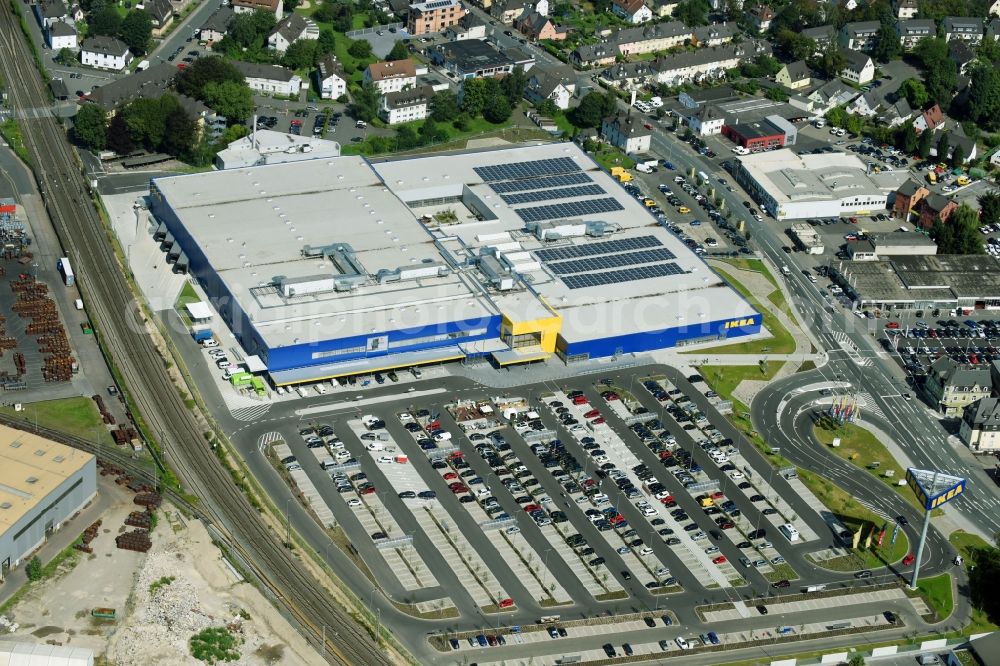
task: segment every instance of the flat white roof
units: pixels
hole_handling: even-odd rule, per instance
[[[213,317],[212,309],[204,302],[199,301],[192,303],[188,303],[185,307],[192,319],[198,320],[209,319]]]
[[[884,195],[893,188],[887,179],[876,179],[866,173],[866,165],[854,155],[836,152],[832,153],[799,155],[787,148],[748,155],[736,158],[759,185],[767,191],[779,204],[849,198],[861,195]]]
[[[156,185],[265,340],[272,347],[458,321],[475,321],[502,314],[519,321],[551,317],[553,309],[563,317],[562,333],[571,343],[751,315],[754,310],[696,255],[658,223],[648,210],[571,142],[374,162],[351,156],[155,179]],[[275,285],[281,278],[299,280],[338,273],[330,259],[303,256],[304,246],[349,246],[369,279],[352,291],[332,291],[288,298]],[[499,184],[488,171],[554,161],[574,172],[568,185],[540,182],[566,171]],[[610,232],[602,237],[580,236],[541,241],[525,227],[531,219],[547,225],[603,223]],[[473,264],[485,252],[496,252],[502,265],[514,268],[514,289],[496,291]],[[376,276],[382,269],[420,269],[436,263],[447,267],[439,275],[380,283]],[[628,262],[615,265],[612,250],[572,249],[614,241],[635,246]],[[598,267],[570,270],[548,251],[559,248],[571,257],[605,260]],[[608,280],[612,272],[625,280]]]

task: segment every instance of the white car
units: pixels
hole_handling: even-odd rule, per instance
[[[213,358],[221,358],[226,356],[226,352],[224,350],[217,348],[211,349],[208,353],[209,356]]]
[[[392,458],[388,456],[381,456],[376,460],[381,464],[388,464],[393,462],[393,458]]]
[[[745,476],[742,472],[738,471],[730,472],[730,476],[733,480],[737,480],[745,478]]]
[[[362,503],[360,499],[355,499],[348,500],[348,506],[352,508],[356,508],[362,506]]]
[[[201,343],[204,348],[216,348],[220,345],[214,338],[210,338],[205,340]]]
[[[657,515],[657,511],[653,508],[652,507],[648,507],[642,510],[642,512],[644,517],[649,517]]]
[[[681,650],[688,650],[692,649],[691,646],[685,638],[681,637],[676,637],[675,642]]]
[[[410,422],[414,420],[413,416],[407,412],[399,413],[399,418],[400,422],[405,423]]]
[[[320,395],[324,395],[327,391],[326,387],[322,384],[319,384],[315,385],[316,392]]]
[[[711,546],[707,548],[703,551],[707,554],[713,554],[719,552],[720,549],[716,546]]]
[[[637,553],[641,556],[645,556],[653,554],[653,550],[650,546],[645,546]]]
[[[224,370],[230,367],[231,365],[230,361],[224,358],[220,358],[216,363],[217,367]]]

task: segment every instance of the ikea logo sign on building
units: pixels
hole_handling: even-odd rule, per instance
[[[740,319],[736,319],[725,322],[723,328],[727,330],[737,328],[742,328],[755,325],[756,323],[754,318],[744,318]]]

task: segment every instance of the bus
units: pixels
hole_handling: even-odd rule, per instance
[[[64,257],[59,259],[57,267],[62,276],[66,286],[73,286],[75,283],[75,277],[68,258]]]
[[[779,525],[779,530],[790,542],[794,543],[798,541],[800,537],[798,530],[790,523]]]

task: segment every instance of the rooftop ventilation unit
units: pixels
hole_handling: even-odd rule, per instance
[[[509,267],[501,262],[495,251],[491,248],[484,248],[477,260],[478,268],[494,288],[503,291],[513,289],[514,277]]]
[[[587,236],[592,237],[602,237],[621,229],[618,225],[606,222],[598,221],[585,222],[581,221],[574,222],[566,221],[547,221],[543,222],[527,222],[524,229],[541,241],[552,241],[567,238]]]

